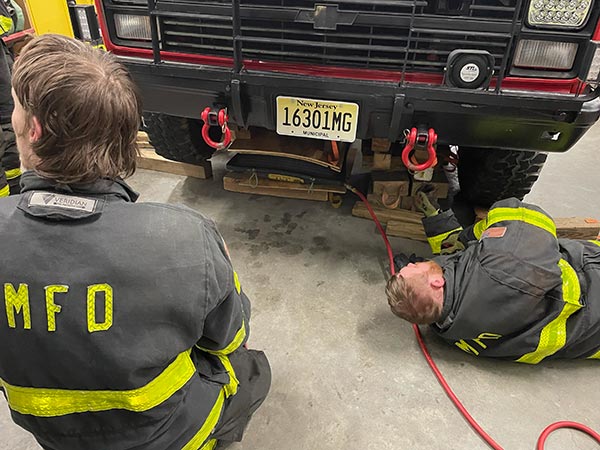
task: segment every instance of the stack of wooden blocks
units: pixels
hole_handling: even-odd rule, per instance
[[[448,197],[448,182],[442,167],[436,167],[430,180],[428,181],[416,178],[410,173],[403,164],[400,156],[392,156],[390,150],[390,142],[384,139],[373,139],[371,146],[373,153],[372,159],[365,157],[365,163],[372,169],[372,179],[371,188],[367,198],[380,222],[387,224],[386,231],[388,235],[408,238],[423,241],[427,241],[421,222],[422,214],[415,211],[413,200],[416,190],[424,183],[431,185],[433,189],[429,196],[437,200]],[[353,206],[353,215],[370,219],[371,217],[365,205],[359,201]],[[427,153],[423,154],[417,151],[414,156],[420,161],[427,159]]]
[[[212,177],[212,167],[210,161],[206,160],[198,164],[191,164],[169,160],[155,153],[155,149],[149,141],[147,134],[144,132],[138,132],[137,139],[137,143],[139,150],[139,155],[137,159],[137,164],[138,168],[163,172],[203,179],[208,179]]]

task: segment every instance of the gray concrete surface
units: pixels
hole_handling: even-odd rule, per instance
[[[254,303],[250,346],[265,350],[273,367],[273,382],[270,396],[252,420],[243,442],[232,446],[229,450],[289,450],[484,449],[488,448],[459,415],[437,383],[421,355],[410,327],[389,313],[384,294],[386,257],[384,247],[371,222],[349,215],[354,198],[348,197],[341,209],[332,209],[328,204],[230,193],[221,188],[222,169],[216,168],[214,180],[204,181],[140,170],[130,181],[142,194],[141,201],[166,201],[186,204],[215,218],[228,244],[243,287]],[[532,366],[477,359],[444,344],[425,331],[431,353],[459,397],[487,432],[507,450],[534,449],[538,434],[548,423],[566,419],[583,422],[600,429],[600,367],[593,361],[561,361]],[[568,155],[551,155],[543,174],[527,200],[538,203],[556,216],[600,216],[600,198],[597,187],[600,158],[597,147],[600,136],[600,126],[596,126]],[[0,404],[0,450],[30,450],[39,448],[28,434],[12,424],[4,400]],[[599,448],[591,439],[570,431],[561,431],[549,439],[547,449],[583,450]],[[428,253],[427,246],[396,238],[390,238],[396,251]]]

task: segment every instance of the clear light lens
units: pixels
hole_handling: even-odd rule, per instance
[[[131,40],[151,40],[151,30],[149,16],[119,14],[115,14],[114,17],[117,38]]]
[[[597,46],[586,78],[586,81],[591,82],[597,81],[600,74],[600,47]]]
[[[85,10],[81,8],[77,8],[76,13],[80,31],[81,31],[82,37],[85,41],[92,41],[91,31],[88,22],[87,16]]]
[[[521,40],[518,44],[515,56],[514,63],[514,67],[547,69],[560,70],[569,70],[572,68],[579,44],[573,43],[535,40]]]
[[[591,6],[592,0],[531,0],[529,5],[528,20],[529,25],[540,26],[546,26],[570,28],[580,28],[585,24]]]

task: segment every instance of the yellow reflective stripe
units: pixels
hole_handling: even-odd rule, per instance
[[[588,359],[600,359],[600,349],[599,351],[587,358]]]
[[[238,275],[236,271],[233,271],[234,280],[236,292],[237,292],[239,296],[241,293],[241,286],[239,280]]]
[[[458,227],[450,231],[437,235],[427,238],[428,241],[433,253],[441,253],[441,246],[444,240],[449,236],[454,233],[462,231],[462,227]]]
[[[217,441],[213,440],[211,440],[205,443],[206,440],[210,435],[216,426],[221,415],[225,398],[223,389],[221,390],[215,403],[203,425],[190,441],[181,450],[197,450],[204,442],[207,450],[213,449]],[[205,449],[204,445],[201,450]],[[212,445],[212,441],[216,442]],[[209,444],[213,447],[208,446]]]
[[[588,241],[596,245],[600,246],[600,241],[598,240],[592,240]]]
[[[8,197],[10,193],[10,189],[8,185],[7,185],[0,189],[0,197]]]
[[[487,221],[488,220],[484,219],[476,223],[473,227],[473,232],[476,238],[479,240],[487,227]]]
[[[245,322],[242,318],[242,325],[236,334],[231,342],[224,348],[220,350],[213,350],[197,345],[195,346],[202,351],[215,355],[226,355],[231,353],[240,347],[240,346],[246,337],[246,329]]]
[[[236,394],[239,383],[234,370],[227,355],[239,348],[246,336],[245,322],[243,322],[242,326],[230,344],[222,350],[210,350],[196,345],[197,348],[210,354],[217,356],[229,374],[230,380],[229,384],[225,388],[226,396],[234,395]]]
[[[579,301],[581,290],[578,278],[576,272],[567,261],[561,259],[558,264],[561,270],[564,307],[560,314],[552,321],[543,328],[540,334],[540,340],[535,351],[524,355],[516,361],[531,364],[537,364],[545,358],[556,353],[566,344],[566,326],[568,318],[582,307]]]
[[[486,229],[496,223],[504,221],[521,221],[540,228],[548,232],[556,237],[556,227],[552,219],[548,216],[540,212],[521,207],[517,208],[495,208],[489,212],[486,221]]]
[[[5,175],[7,180],[11,180],[20,176],[22,173],[19,167],[15,169],[13,169],[5,171]]]
[[[230,380],[228,384],[224,386],[226,397],[228,397],[237,393],[239,382],[235,373],[235,371],[230,361],[228,356],[222,355],[216,355],[219,359],[228,373]]]
[[[0,24],[1,32],[0,34],[4,34],[9,32],[12,30],[13,26],[13,21],[10,17],[4,16],[0,16]]]
[[[201,449],[199,450],[212,450],[216,447],[217,441],[216,439],[212,439],[208,441],[201,447]]]
[[[186,384],[196,374],[196,369],[190,357],[190,349],[179,355],[164,371],[153,380],[144,386],[136,389],[120,391],[100,390],[69,390],[23,387],[13,386],[0,379],[0,382],[6,393],[10,408],[18,413],[31,415],[39,417],[54,417],[77,413],[105,411],[115,409],[122,409],[137,412],[146,411],[157,406],[165,401]]]
[[[242,318],[242,325],[240,329],[239,329],[231,343],[227,347],[217,352],[223,354],[229,354],[238,349],[246,337],[246,329],[245,322]]]

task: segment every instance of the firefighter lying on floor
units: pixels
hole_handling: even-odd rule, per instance
[[[4,298],[0,305],[0,391],[5,393],[13,420],[34,435],[45,450],[212,450],[218,442],[240,441],[249,418],[266,397],[270,384],[270,369],[264,353],[244,348],[249,334],[250,304],[231,265],[227,249],[213,221],[184,206],[135,202],[138,196],[120,177],[135,171],[141,104],[129,74],[111,55],[68,37],[45,34],[29,42],[15,64],[13,79],[14,109],[13,122],[25,172],[22,177],[22,194],[0,199],[0,253],[11,261],[0,266]]]
[[[397,272],[388,282],[386,289],[389,304],[394,314],[412,323],[430,325],[434,332],[450,343],[473,355],[502,358],[532,364],[551,358],[581,358],[600,359],[600,241],[557,239],[554,221],[541,209],[512,198],[495,203],[485,219],[463,230],[451,210],[440,212],[421,191],[417,203],[425,214],[423,224],[434,254],[442,254],[428,261],[410,261],[403,255],[396,258]]]

